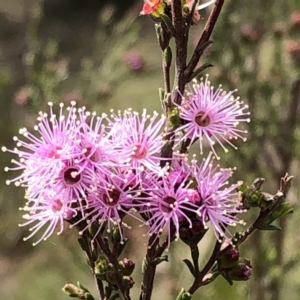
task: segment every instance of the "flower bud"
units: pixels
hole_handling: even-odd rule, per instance
[[[184,0],[185,4],[183,6],[183,13],[186,18],[190,13],[194,5],[194,2],[196,1],[190,0]],[[197,4],[194,10],[192,18],[192,21],[195,25],[199,21],[201,17],[197,7]]]
[[[256,191],[247,192],[247,193],[243,201],[246,208],[247,207],[256,207],[260,206],[261,203],[263,199],[263,194],[258,190],[254,190]]]
[[[127,258],[122,259],[124,260],[119,261],[119,268],[121,271],[123,275],[131,275],[135,267],[135,264],[131,259]]]
[[[193,246],[198,244],[205,234],[207,230],[204,227],[203,223],[199,220],[200,221],[196,220],[192,222],[192,228],[190,228],[189,224],[184,222],[181,224],[179,232],[180,236],[180,239],[186,244],[190,246],[194,245]]]
[[[62,288],[64,289],[62,289],[64,293],[71,297],[78,297],[76,296],[80,295],[80,293],[84,292],[83,290],[79,288],[72,284],[67,284]]]
[[[186,195],[186,196],[190,201],[190,202],[195,204],[196,203],[200,203],[201,199],[199,194],[197,190],[192,189],[188,188],[190,189],[182,189],[183,191]]]
[[[99,256],[98,260],[95,262],[95,266],[94,270],[97,277],[102,280],[106,279],[106,273],[108,272],[109,268],[109,263],[106,257],[104,256]]]
[[[72,284],[67,284],[63,287],[62,291],[70,297],[81,299],[92,300],[94,300],[94,298],[88,291],[84,290],[79,287],[76,286]]]
[[[126,290],[130,290],[133,286],[135,283],[132,277],[130,276],[123,276],[123,283]]]
[[[177,126],[180,124],[180,120],[179,109],[177,108],[170,108],[168,113],[169,117],[168,122],[169,122],[169,126],[173,128],[179,127]]]
[[[231,280],[238,281],[245,281],[249,279],[252,273],[252,266],[250,261],[246,259],[241,259],[239,263],[228,271],[227,274],[227,275]]]
[[[237,264],[237,263],[239,259],[239,253],[237,249],[232,246],[230,246],[228,250],[220,257],[219,262],[221,268],[230,268]]]
[[[168,178],[170,182],[180,185],[185,177],[185,174],[181,171],[173,170],[168,174]]]

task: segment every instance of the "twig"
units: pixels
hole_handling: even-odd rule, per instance
[[[171,61],[169,62],[166,61],[165,52],[168,47],[169,47],[169,43],[172,36],[172,35],[168,29],[164,22],[161,23],[162,33],[162,42],[160,45],[162,51],[163,69],[164,79],[165,99],[165,104],[164,102],[165,107],[165,111],[166,117],[168,114],[168,109],[171,105],[170,101],[166,102],[166,98],[167,96],[171,91],[171,82],[170,73]]]
[[[272,204],[266,209],[261,211],[257,218],[247,230],[236,239],[232,240],[232,244],[238,245],[245,241],[255,230],[261,228],[269,214],[275,207],[281,204],[285,200],[287,193],[290,188],[293,176],[286,174],[281,180],[280,187],[279,191],[274,195]],[[230,246],[230,242],[225,248],[221,250],[221,243],[216,240],[215,246],[209,260],[204,267],[200,272],[195,272],[195,279],[188,291],[189,293],[194,294],[198,288],[199,288],[204,284],[203,279],[212,268],[215,263],[220,256],[227,251]]]
[[[94,278],[96,284],[100,299],[103,300],[105,299],[105,295],[102,281],[98,279],[95,273],[95,262],[93,258],[93,256],[91,252],[90,243],[88,235],[85,231],[82,236],[82,238],[87,247],[85,251],[89,261],[89,264],[91,268]]]
[[[152,263],[156,256],[156,247],[159,241],[157,237],[158,236],[154,235],[153,236],[149,238],[148,245],[147,254],[146,252],[144,271],[142,284],[141,289],[140,300],[150,300],[151,298],[153,287],[154,278],[156,269],[156,265]],[[154,243],[154,239],[157,239],[155,242]]]
[[[145,259],[145,264],[142,284],[140,297],[139,300],[150,300],[151,298],[153,287],[154,280],[156,269],[156,265],[154,262],[155,259],[161,256],[167,247],[168,247],[169,243],[173,241],[175,237],[174,232],[174,225],[171,229],[170,236],[171,234],[170,242],[167,237],[166,239],[161,246],[158,246],[159,240],[156,235],[153,236],[149,239],[147,253]]]
[[[200,39],[195,49],[191,59],[185,71],[185,78],[190,78],[191,75],[198,63],[204,51],[202,48],[202,45],[209,40],[215,25],[220,13],[224,3],[224,0],[217,0],[215,3],[214,7],[208,19]]]
[[[220,252],[221,244],[219,241],[216,241],[215,246],[213,250],[212,254],[209,260],[201,271],[196,272],[195,280],[194,281],[192,285],[189,289],[188,292],[191,294],[195,293],[198,288],[203,284],[203,279],[213,266]],[[198,261],[197,264],[198,266]]]
[[[110,263],[115,267],[115,271],[116,273],[115,275],[116,283],[125,300],[131,300],[129,293],[129,291],[125,289],[124,284],[123,286],[122,278],[119,272],[118,271],[118,263],[117,256],[114,255],[110,250],[108,246],[103,240],[100,234],[98,234],[95,238],[100,248],[107,257]]]
[[[175,73],[174,86],[177,87],[173,92],[173,103],[181,104],[181,95],[183,94],[186,82],[184,74],[186,68],[187,48],[187,42],[188,38],[186,30],[186,22],[182,14],[182,0],[174,0],[171,5],[172,14],[173,20],[173,24],[176,31],[175,39],[176,49],[176,68]]]

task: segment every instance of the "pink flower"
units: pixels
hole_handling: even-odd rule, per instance
[[[163,1],[161,0],[144,0],[144,4],[141,13],[140,11],[140,15],[149,15],[156,12],[161,6],[162,4],[163,6]]]
[[[69,219],[77,214],[76,210],[70,207],[71,202],[68,199],[65,194],[58,194],[53,191],[49,192],[44,192],[42,196],[39,200],[37,205],[30,206],[26,205],[22,210],[26,212],[22,217],[28,221],[18,226],[25,226],[33,224],[33,227],[30,228],[31,234],[24,239],[24,241],[31,238],[39,231],[40,231],[43,227],[44,231],[40,238],[33,245],[37,245],[40,241],[45,240],[51,236],[56,230],[58,235],[62,233],[64,229],[64,219]]]
[[[229,226],[235,226],[238,224],[244,224],[244,221],[237,218],[236,214],[241,213],[240,204],[238,200],[239,196],[237,189],[243,182],[239,182],[228,187],[226,187],[228,178],[232,176],[232,169],[221,169],[219,166],[213,167],[212,161],[212,153],[210,153],[207,159],[204,159],[201,165],[193,164],[193,174],[197,184],[196,189],[200,197],[198,213],[199,218],[207,229],[208,228],[207,224],[210,223],[212,230],[219,241],[222,237],[227,237],[231,235],[227,228]]]
[[[25,128],[20,129],[19,132],[23,137],[22,139],[17,137],[13,137],[17,147],[11,150],[3,146],[1,151],[7,151],[17,155],[20,159],[11,161],[17,166],[10,168],[6,167],[4,171],[15,170],[24,170],[22,174],[12,180],[8,180],[7,185],[14,181],[16,185],[28,186],[37,179],[39,187],[43,182],[47,182],[53,179],[60,171],[64,166],[64,161],[73,158],[80,153],[80,149],[77,147],[76,142],[77,129],[75,125],[76,113],[75,103],[72,103],[72,106],[68,108],[69,112],[67,117],[64,116],[63,105],[61,103],[58,117],[52,110],[52,103],[49,103],[50,109],[50,115],[40,112],[38,119],[38,124],[34,128],[38,136],[32,134]],[[41,177],[43,180],[41,183]]]
[[[94,221],[100,224],[98,232],[107,224],[107,231],[110,232],[113,225],[119,228],[121,235],[121,239],[123,239],[121,225],[126,226],[122,219],[127,215],[141,221],[135,214],[136,210],[142,205],[138,203],[133,203],[133,199],[136,201],[140,199],[140,195],[142,191],[137,183],[135,175],[131,172],[124,171],[118,167],[115,172],[101,180],[97,181],[98,185],[93,192],[89,194],[86,200],[85,213],[83,214],[83,218],[88,221],[88,227],[82,230],[82,231],[86,230]]]
[[[246,141],[246,138],[241,135],[242,134],[247,133],[247,131],[236,128],[240,122],[250,122],[250,120],[247,116],[251,113],[247,112],[248,106],[243,104],[238,98],[233,98],[234,91],[228,92],[224,92],[221,86],[215,91],[213,87],[211,87],[207,77],[206,80],[199,83],[195,82],[190,90],[191,91],[186,91],[187,97],[183,99],[182,105],[178,107],[180,111],[180,116],[184,124],[175,130],[178,135],[183,132],[183,134],[177,138],[176,145],[178,145],[185,140],[190,139],[192,144],[197,139],[199,139],[200,147],[200,153],[203,154],[203,147],[204,139],[207,139],[209,145],[216,156],[219,159],[214,148],[216,141],[226,152],[228,151],[223,142],[225,142],[237,150],[237,148],[230,140],[240,138]]]
[[[97,116],[95,112],[92,113],[88,111],[87,112],[85,107],[78,109],[78,113],[79,119],[77,122],[79,128],[77,137],[76,142],[81,151],[81,155],[78,155],[77,160],[81,164],[83,168],[89,168],[93,169],[101,174],[109,175],[111,172],[109,168],[113,167],[117,165],[118,150],[116,148],[112,143],[110,137],[111,133],[106,131],[107,129],[103,122],[107,115],[103,114],[102,117]]]
[[[171,229],[173,225],[175,228],[175,233],[176,241],[179,237],[180,224],[183,220],[187,221],[190,227],[192,227],[192,222],[190,218],[190,213],[195,215],[199,207],[198,204],[194,204],[192,200],[189,198],[190,194],[189,187],[191,183],[188,177],[190,173],[186,174],[185,178],[182,180],[180,172],[177,173],[178,178],[174,178],[174,173],[171,177],[165,176],[158,179],[155,177],[143,180],[144,194],[144,198],[143,200],[144,206],[139,212],[147,216],[148,234],[151,235],[155,234],[158,237],[164,230],[168,237],[169,246],[171,241]],[[178,185],[179,180],[183,181]]]
[[[152,116],[147,114],[146,110],[143,110],[141,117],[138,112],[134,112],[131,109],[124,111],[123,116],[121,114],[117,115],[112,115],[110,120],[111,132],[111,137],[113,141],[113,145],[119,150],[119,155],[118,162],[134,170],[138,174],[146,170],[150,170],[159,173],[161,170],[159,164],[161,160],[160,151],[164,143],[162,132],[165,125],[165,116],[154,112]]]

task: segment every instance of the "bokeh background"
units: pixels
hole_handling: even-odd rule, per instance
[[[277,191],[280,177],[289,172],[295,176],[294,185],[288,197],[295,209],[294,215],[280,221],[281,232],[258,232],[241,247],[242,256],[252,259],[254,267],[253,275],[249,282],[236,283],[231,287],[221,278],[201,290],[194,299],[215,299],[288,300],[300,299],[300,218],[298,199],[300,183],[300,156],[300,5],[299,0],[279,0],[275,1],[257,0],[227,0],[213,36],[214,44],[207,49],[201,61],[215,64],[209,71],[213,85],[223,84],[226,89],[238,89],[238,94],[245,103],[249,104],[252,115],[247,142],[239,144],[239,150],[222,155],[224,167],[237,167],[234,179],[250,183],[257,177],[267,178],[263,190],[273,193]],[[161,111],[158,95],[158,88],[163,86],[161,67],[161,54],[156,42],[153,21],[147,17],[138,17],[143,0],[0,0],[0,144],[13,147],[12,137],[17,134],[19,126],[32,128],[38,111],[47,109],[47,101],[68,103],[73,100],[99,113],[128,107]],[[27,228],[18,228],[23,213],[17,209],[24,205],[23,190],[5,185],[5,181],[15,174],[6,174],[3,167],[10,164],[11,155],[2,152],[0,161],[0,298],[9,300],[56,299],[68,299],[60,290],[66,282],[75,283],[78,279],[94,291],[93,279],[77,244],[77,233],[70,230],[59,237],[55,236],[35,247],[21,239],[27,235]],[[181,287],[188,288],[191,277],[182,261],[189,256],[183,243],[179,242],[170,251],[170,262],[159,265],[153,299],[174,299]],[[125,254],[138,262],[142,259],[146,241],[139,229],[128,233],[131,243]],[[191,29],[190,50],[196,44],[210,9],[201,13],[204,19]],[[210,253],[212,238],[208,235],[200,245],[203,262]],[[136,283],[133,299],[137,299],[141,270],[139,262],[134,274]]]

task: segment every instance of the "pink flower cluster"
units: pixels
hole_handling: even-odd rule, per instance
[[[232,169],[223,169],[213,164],[213,152],[199,165],[194,159],[189,164],[186,157],[178,155],[174,151],[174,157],[162,169],[160,152],[165,142],[164,137],[165,116],[154,113],[150,115],[145,110],[140,114],[129,109],[125,111],[99,116],[95,113],[87,111],[85,107],[78,108],[73,101],[67,109],[61,104],[57,112],[49,102],[50,114],[40,112],[34,134],[23,128],[19,131],[20,137],[14,137],[16,148],[10,150],[5,147],[1,149],[17,155],[19,159],[12,159],[13,167],[5,167],[6,171],[16,170],[23,171],[20,175],[6,183],[26,187],[24,214],[26,221],[23,225],[31,225],[30,234],[26,239],[30,238],[43,228],[43,232],[36,243],[46,239],[56,231],[60,234],[64,229],[64,221],[77,218],[78,222],[86,221],[86,228],[96,221],[100,230],[105,227],[108,231],[116,227],[126,226],[123,219],[127,216],[139,220],[143,225],[148,226],[148,235],[158,235],[165,230],[170,238],[171,231],[175,229],[175,236],[179,239],[181,223],[186,222],[192,228],[194,219],[200,220],[205,230],[209,223],[218,239],[230,236],[227,227],[242,223],[236,216],[240,211],[237,188],[240,183],[227,186],[227,180],[232,174]],[[184,124],[176,130],[184,134],[177,142],[178,146],[185,139],[200,139],[200,147],[202,152],[202,140],[206,137],[214,153],[213,138],[223,146],[219,137],[231,145],[229,137],[240,137],[241,131],[236,129],[237,122],[247,120],[239,117],[246,114],[238,101],[220,89],[214,92],[207,81],[194,85],[194,92],[189,92],[179,108],[180,116]]]

